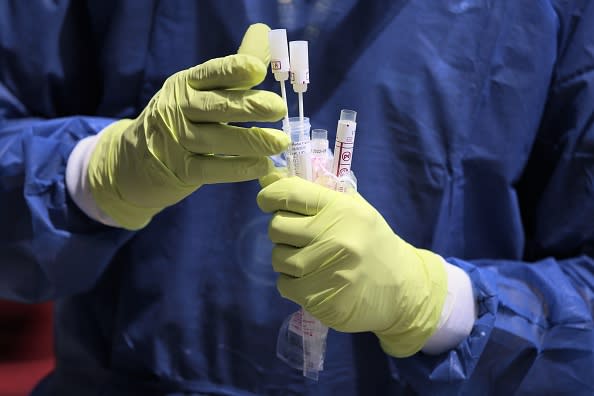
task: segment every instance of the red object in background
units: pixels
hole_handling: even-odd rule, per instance
[[[28,396],[36,384],[54,367],[52,323],[52,307],[51,303],[29,305],[0,300],[0,396]]]

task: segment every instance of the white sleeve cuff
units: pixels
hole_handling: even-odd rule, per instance
[[[469,276],[461,269],[443,260],[448,278],[448,288],[446,297],[437,329],[423,347],[422,352],[429,354],[438,354],[454,348],[470,334],[477,316],[477,304],[474,296],[471,282]]]
[[[121,227],[100,209],[97,205],[93,197],[88,180],[87,173],[90,158],[97,143],[99,134],[90,136],[83,139],[78,142],[71,153],[68,159],[66,169],[65,180],[68,193],[77,206],[89,217],[108,226]]]

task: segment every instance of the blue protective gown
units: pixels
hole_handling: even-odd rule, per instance
[[[56,370],[38,386],[35,395],[119,396],[126,395],[431,395],[594,394],[594,1],[549,0],[288,1],[114,1],[13,1],[0,3],[0,297],[23,301],[56,300]],[[383,215],[397,233],[416,246],[432,249],[469,273],[479,305],[479,316],[471,335],[454,349],[440,355],[396,359],[384,354],[373,334],[329,333],[326,365],[318,383],[310,382],[275,358],[275,338],[283,319],[297,307],[277,294],[266,233],[268,217],[256,207],[257,182],[204,186],[182,202],[161,212],[144,230],[133,233],[104,226],[87,218],[73,203],[65,190],[64,171],[69,153],[80,138],[94,134],[114,120],[137,115],[171,73],[235,51],[247,26],[255,21],[289,29],[289,38],[310,40],[310,85],[304,105],[314,127],[328,128],[332,139],[340,108],[358,110],[358,128],[353,167],[359,179],[359,190]],[[271,78],[263,87],[279,91]],[[297,114],[292,100],[289,114]]]

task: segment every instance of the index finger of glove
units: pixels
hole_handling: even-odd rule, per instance
[[[261,210],[265,212],[287,211],[305,215],[315,215],[323,208],[335,199],[339,193],[322,186],[313,183],[298,177],[283,178],[267,186],[260,191],[257,197],[257,203]]]
[[[232,89],[248,89],[262,82],[266,75],[266,66],[261,60],[254,56],[247,54],[237,54],[219,58],[212,59],[186,70],[188,84],[193,88],[197,90]]]

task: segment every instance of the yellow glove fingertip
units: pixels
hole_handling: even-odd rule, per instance
[[[274,167],[265,175],[259,178],[259,183],[262,188],[264,188],[277,181],[283,178],[288,177],[288,169],[284,167],[282,168],[278,168]]]
[[[246,100],[250,107],[252,112],[259,115],[258,120],[270,122],[275,122],[283,118],[287,113],[287,109],[283,100],[280,96],[272,92],[262,90],[250,96]]]
[[[193,67],[183,72],[187,76],[187,80],[190,87],[199,90],[226,89],[247,89],[259,84],[263,81],[266,76],[266,66],[257,57],[247,54],[237,54],[219,58],[211,59],[199,65]]]
[[[277,129],[269,128],[251,127],[249,131],[253,131],[259,140],[266,142],[266,146],[265,151],[262,151],[262,154],[267,155],[272,155],[279,154],[287,149],[291,142],[287,134]]]
[[[251,55],[259,59],[264,65],[266,69],[270,61],[270,54],[268,34],[270,28],[265,24],[261,23],[257,23],[249,26],[243,38],[237,53]]]

